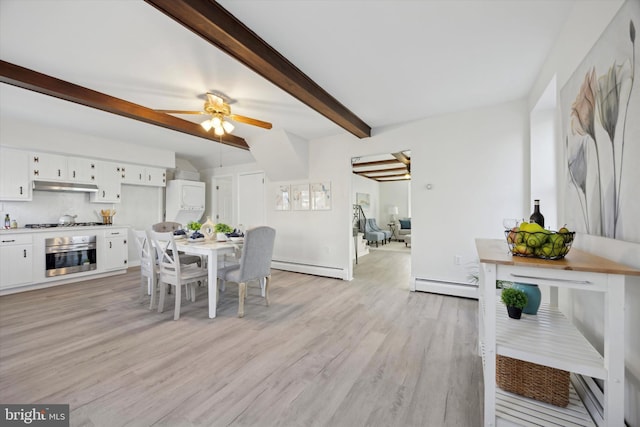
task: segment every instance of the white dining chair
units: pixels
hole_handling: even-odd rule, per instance
[[[159,272],[155,250],[148,235],[147,231],[143,230],[134,230],[135,235],[140,257],[141,279],[141,301],[143,301],[148,293],[150,296],[149,310],[153,309],[155,302],[155,296],[157,292],[157,281]]]
[[[219,289],[224,289],[227,282],[233,282],[238,283],[239,288],[238,292],[239,296],[238,317],[244,317],[244,304],[246,296],[248,282],[257,280],[260,284],[264,278],[264,296],[267,307],[269,304],[269,286],[271,278],[271,263],[275,238],[275,229],[264,226],[260,226],[248,230],[245,234],[239,264],[225,267],[219,269],[217,278],[221,281],[221,285]]]
[[[175,289],[175,297],[174,320],[179,319],[180,315],[182,288],[190,286],[191,300],[195,301],[196,290],[194,285],[199,281],[205,284],[208,274],[207,269],[199,267],[195,264],[185,265],[181,265],[175,241],[172,232],[161,232],[149,231],[152,240],[157,254],[159,270],[159,276],[158,283],[160,287],[160,298],[158,306],[158,313],[164,310],[165,297],[167,292],[166,286],[171,284]]]

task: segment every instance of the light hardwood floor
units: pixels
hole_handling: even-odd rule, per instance
[[[251,285],[243,319],[237,318],[237,286],[229,286],[221,301],[216,319],[207,319],[206,288],[200,288],[196,303],[184,302],[180,319],[173,322],[172,295],[168,299],[166,312],[159,314],[139,302],[139,269],[131,269],[129,274],[0,297],[0,402],[5,403],[70,403],[72,426],[469,426],[482,425],[482,370],[480,357],[476,356],[477,301],[408,291],[409,254],[373,250],[356,265],[356,279],[351,282],[273,270],[270,307],[265,307],[258,288]]]

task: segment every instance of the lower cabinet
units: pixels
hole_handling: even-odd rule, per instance
[[[128,264],[128,233],[126,228],[109,230],[104,232],[103,263],[102,267],[98,267],[103,270],[111,270],[127,268]]]
[[[0,239],[0,289],[8,288],[33,282],[33,241],[31,235],[19,234],[13,235],[3,235]]]

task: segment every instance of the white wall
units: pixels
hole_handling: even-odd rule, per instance
[[[622,0],[613,0],[606,2],[577,2],[573,12],[556,42],[553,52],[547,59],[529,97],[529,104],[531,109],[546,87],[555,74],[557,81],[557,99],[562,88],[623,4]],[[625,348],[625,418],[629,426],[640,426],[640,333],[640,310],[640,277],[627,278],[625,294],[625,330],[624,334]],[[603,296],[591,292],[577,293],[565,292],[561,295],[561,308],[573,321],[595,347],[602,352],[604,340],[603,331]],[[574,243],[576,247],[633,267],[640,268],[640,244],[586,235],[578,235]],[[564,221],[565,215],[563,201],[566,176],[563,168],[567,158],[561,143],[556,148],[556,152],[561,160],[557,171],[558,180],[556,185],[559,223]],[[556,140],[561,142],[561,120],[556,119]],[[556,117],[561,117],[560,108],[556,107]],[[615,330],[613,339],[622,339]],[[636,212],[635,217],[640,219],[640,212]],[[636,49],[638,49],[638,41],[636,37]],[[640,26],[636,23],[636,30]]]
[[[368,209],[363,207],[363,212],[367,218],[376,218],[378,225],[383,224],[380,214],[382,208],[381,203],[380,188],[380,184],[376,181],[363,177],[359,175],[353,174],[352,179],[351,204],[355,204],[357,202],[356,198],[356,194],[359,193],[369,194],[370,198],[370,205]]]
[[[410,217],[410,208],[409,204],[410,196],[411,181],[407,180],[402,180],[404,181],[381,182],[379,186],[380,190],[380,219],[379,223],[382,227],[390,222],[391,216],[388,211],[390,207],[394,206],[398,207],[398,213],[395,218],[406,218]]]

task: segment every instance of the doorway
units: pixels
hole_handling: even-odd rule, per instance
[[[401,229],[400,219],[405,220],[411,217],[410,150],[399,151],[399,152],[357,157],[352,159],[351,200],[354,207],[352,211],[352,224],[356,229],[358,220],[364,216],[368,220],[374,220],[378,228],[391,235],[392,241],[384,243],[380,241],[366,245],[367,236],[359,229],[359,235],[354,237],[352,245],[352,265],[356,264],[356,249],[359,263],[366,262],[366,257],[373,252],[397,252],[401,258],[406,259],[407,265],[411,263],[411,249],[410,238],[405,245],[405,237],[411,230]],[[354,268],[354,278],[359,270]],[[355,215],[359,210],[361,215]],[[362,237],[365,243],[363,247]]]
[[[245,230],[249,228],[265,224],[265,195],[264,172],[257,173],[238,174],[238,228]]]

